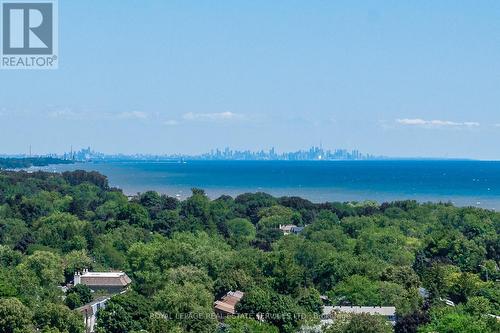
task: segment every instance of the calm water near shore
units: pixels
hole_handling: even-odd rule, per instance
[[[224,194],[233,196],[246,192],[262,191],[278,196],[300,196],[315,202],[334,201],[355,201],[374,200],[380,202],[407,199],[415,199],[422,202],[431,201],[451,202],[460,206],[475,206],[492,209],[500,210],[500,162],[472,161],[429,161],[410,160],[406,161],[208,161],[166,162],[144,161],[102,162],[67,165],[53,165],[42,169],[50,171],[62,171],[80,169],[97,171],[109,177],[111,185],[123,189],[124,193],[131,194],[151,190],[182,198],[189,196],[191,187],[204,188],[212,199]]]

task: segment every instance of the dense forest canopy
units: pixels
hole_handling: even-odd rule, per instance
[[[22,332],[83,333],[83,321],[80,314],[72,310],[96,297],[83,287],[73,288],[65,295],[59,286],[71,282],[74,273],[86,268],[96,271],[123,270],[133,279],[131,291],[111,299],[106,309],[99,311],[97,331],[102,333],[161,332],[284,332],[313,331],[324,303],[332,305],[396,306],[397,322],[394,328],[379,318],[363,315],[342,317],[324,332],[441,332],[499,332],[500,326],[494,315],[500,315],[499,261],[500,257],[500,213],[474,208],[458,208],[448,204],[418,204],[414,200],[379,204],[373,202],[316,204],[297,197],[276,198],[264,193],[243,194],[235,198],[224,196],[211,201],[201,189],[193,189],[191,197],[183,201],[151,191],[129,198],[119,190],[110,188],[105,177],[95,172],[35,173],[2,171],[0,178],[0,333]],[[213,301],[226,293],[239,289],[246,294],[236,308],[242,316],[228,318],[221,324],[213,315]],[[288,224],[306,227],[300,234],[284,236],[278,226]],[[455,306],[446,305],[446,300],[454,302]]]
[[[0,169],[18,169],[27,168],[35,166],[38,167],[47,166],[53,164],[70,164],[74,162],[66,160],[50,157],[34,157],[32,158],[0,158]]]

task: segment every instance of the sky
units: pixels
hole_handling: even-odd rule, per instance
[[[298,150],[321,144],[326,148],[357,149],[365,153],[397,157],[428,157],[500,159],[500,1],[467,1],[418,1],[220,0],[216,1],[150,0],[59,0],[59,70],[0,70],[0,154],[26,153],[30,144],[35,154],[58,153],[87,146],[106,153],[194,154],[225,147],[254,150],[274,147],[279,151]]]

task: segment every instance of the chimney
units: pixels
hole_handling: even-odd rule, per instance
[[[80,273],[79,272],[75,272],[74,277],[74,284],[73,282],[74,286],[75,286],[81,283],[80,277]]]

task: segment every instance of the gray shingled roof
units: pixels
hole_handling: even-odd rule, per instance
[[[93,286],[98,286],[121,287],[125,287],[131,283],[131,279],[123,272],[86,272],[80,276],[81,283],[86,285],[90,287]]]

